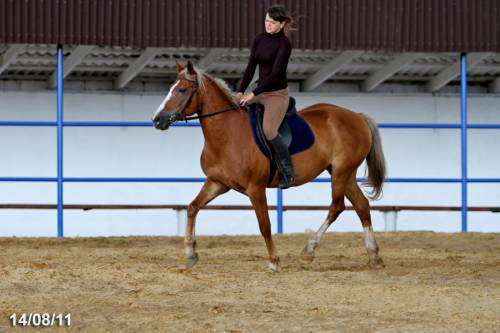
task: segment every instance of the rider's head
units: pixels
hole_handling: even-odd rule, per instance
[[[265,28],[267,33],[275,34],[283,29],[286,34],[292,29],[293,19],[284,5],[271,5],[267,10],[265,20]]]

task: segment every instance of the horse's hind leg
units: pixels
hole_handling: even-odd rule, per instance
[[[279,270],[279,257],[277,256],[271,232],[271,226],[268,211],[267,200],[265,190],[265,188],[258,188],[246,191],[249,197],[253,206],[258,220],[260,231],[265,241],[268,252],[269,257],[269,261],[268,266],[271,270],[275,272]]]
[[[348,183],[346,189],[346,195],[356,212],[361,221],[364,231],[364,240],[369,259],[369,265],[374,268],[380,268],[384,267],[383,261],[378,254],[379,249],[376,241],[372,227],[370,209],[369,202],[356,182],[354,174]]]
[[[345,209],[345,204],[344,200],[346,183],[348,177],[346,177],[346,173],[335,171],[335,186],[333,183],[333,173],[332,176],[332,202],[329,208],[328,216],[315,235],[312,239],[310,239],[302,251],[301,255],[301,259],[307,262],[312,262],[314,259],[314,254],[315,250],[318,246],[323,235],[331,224],[332,224]],[[330,168],[329,172],[332,173]]]
[[[216,197],[228,191],[230,189],[225,185],[211,180],[207,180],[198,194],[188,207],[188,218],[185,235],[185,247],[187,263],[186,264],[186,268],[190,268],[194,266],[198,260],[198,256],[196,252],[195,227],[196,217],[200,209],[203,207]]]

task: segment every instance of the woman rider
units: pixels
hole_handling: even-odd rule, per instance
[[[289,188],[294,180],[294,174],[293,165],[287,147],[278,133],[278,129],[288,108],[289,96],[286,72],[292,46],[286,34],[291,30],[292,19],[284,5],[273,5],[267,9],[265,20],[265,32],[256,36],[254,40],[249,61],[237,93],[240,99],[240,105],[259,103],[264,105],[265,109],[263,121],[263,128],[265,136],[273,149],[278,168],[281,174],[279,188]],[[259,79],[257,87],[247,94],[243,95],[253,77],[257,65],[259,65]]]

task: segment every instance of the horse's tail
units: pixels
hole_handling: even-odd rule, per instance
[[[382,189],[386,174],[386,163],[382,148],[380,133],[376,122],[365,114],[361,114],[367,123],[370,129],[372,138],[372,144],[369,152],[366,158],[368,175],[367,181],[362,184],[374,188],[368,196],[371,199],[376,200],[380,198],[382,194]]]

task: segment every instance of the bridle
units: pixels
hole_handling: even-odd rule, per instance
[[[181,112],[178,113],[168,118],[169,122],[172,123],[176,121],[184,121],[193,120],[211,117],[222,113],[234,110],[240,109],[239,105],[232,103],[232,105],[226,108],[210,113],[202,115],[194,116],[186,116],[185,111],[191,103],[194,96],[196,95],[196,112],[198,115],[201,111],[200,96],[199,90],[200,88],[197,80],[189,78],[185,76],[181,78],[192,83],[194,87],[189,97],[186,102],[182,107]]]

